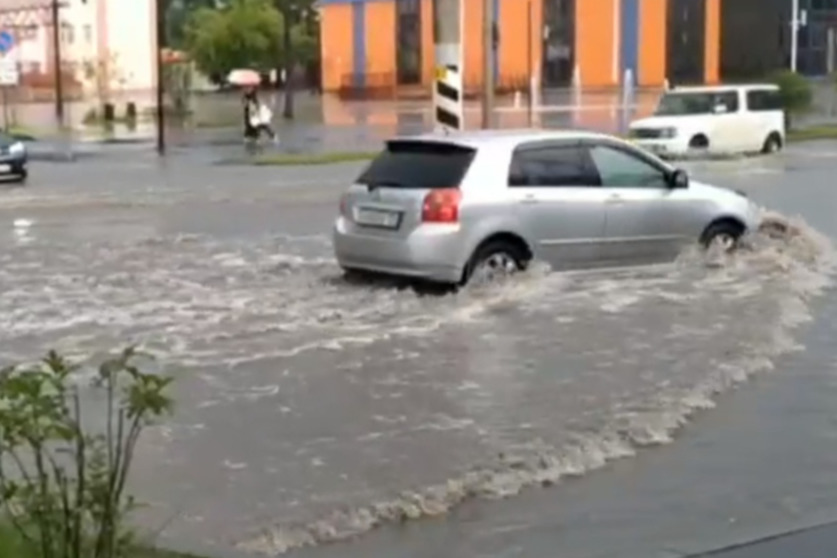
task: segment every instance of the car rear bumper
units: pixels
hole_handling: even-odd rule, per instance
[[[460,242],[461,235],[459,225],[422,225],[405,238],[393,238],[376,232],[360,230],[349,223],[343,217],[339,217],[335,223],[333,231],[333,243],[336,258],[340,266],[346,269],[354,269],[445,283],[457,283],[461,278],[464,264]]]

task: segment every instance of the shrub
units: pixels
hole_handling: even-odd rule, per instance
[[[32,556],[43,558],[114,558],[125,556],[135,541],[125,519],[137,505],[135,499],[124,492],[136,445],[143,429],[172,408],[172,401],[166,394],[171,378],[140,370],[139,363],[144,356],[129,347],[98,365],[90,390],[104,394],[104,421],[92,421],[83,415],[82,392],[85,388],[78,383],[78,367],[52,351],[36,365],[10,367],[0,370],[0,500],[5,514],[0,520],[9,523]],[[90,422],[99,422],[97,429]]]
[[[778,86],[786,116],[787,126],[790,130],[793,116],[804,113],[810,110],[813,102],[813,92],[810,82],[803,76],[795,72],[788,70],[784,70],[774,74],[771,81]]]

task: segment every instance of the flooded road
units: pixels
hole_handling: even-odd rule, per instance
[[[29,189],[3,192],[0,214],[9,227],[0,238],[0,359],[5,362],[27,359],[51,347],[79,356],[136,340],[154,352],[176,373],[178,410],[174,421],[147,433],[135,473],[136,493],[151,503],[168,539],[274,554],[296,547],[332,542],[387,524],[446,513],[467,499],[513,496],[526,487],[549,487],[564,477],[584,475],[613,458],[633,456],[640,447],[670,442],[695,411],[713,407],[716,396],[755,373],[771,369],[778,355],[800,349],[796,327],[813,317],[816,298],[829,285],[834,253],[826,237],[799,220],[799,233],[780,240],[754,236],[740,255],[723,259],[688,253],[672,265],[627,270],[550,274],[539,268],[508,284],[437,298],[391,287],[346,285],[331,257],[327,233],[341,185],[358,171],[356,165],[294,170],[196,167],[175,162],[159,168],[148,162],[100,161],[41,168]],[[831,160],[805,151],[776,160],[696,164],[696,178],[715,178],[769,201],[770,189],[789,181],[829,184]]]

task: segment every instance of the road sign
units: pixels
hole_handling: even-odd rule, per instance
[[[14,46],[14,36],[8,30],[0,31],[0,54],[4,54],[11,50]]]
[[[19,83],[19,74],[17,62],[11,56],[0,57],[0,86],[17,86]]]

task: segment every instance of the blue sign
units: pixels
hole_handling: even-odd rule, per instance
[[[13,48],[14,44],[14,36],[8,31],[4,30],[0,32],[0,54],[5,54]]]

